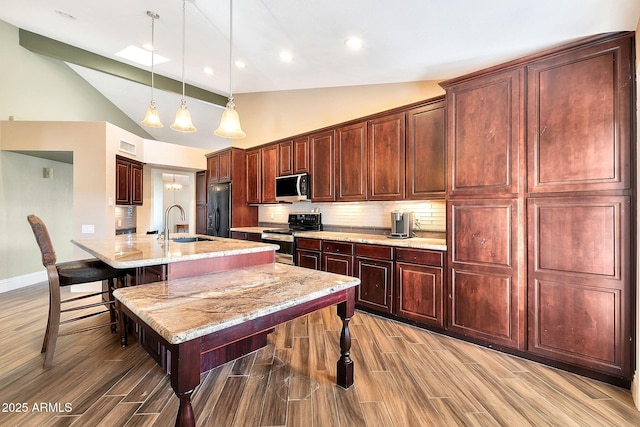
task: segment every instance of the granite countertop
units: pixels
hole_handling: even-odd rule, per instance
[[[276,228],[277,227],[234,227],[229,230],[233,231],[249,233],[261,233],[265,230]],[[284,224],[281,228],[286,228],[288,224]]]
[[[276,250],[277,245],[249,241],[183,233],[171,233],[170,238],[200,237],[207,240],[192,242],[175,242],[170,240],[165,244],[163,239],[158,240],[157,235],[136,234],[115,236],[104,238],[93,238],[72,240],[72,243],[104,262],[115,268],[130,268],[163,264],[191,260]]]
[[[170,343],[177,344],[294,306],[356,286],[360,283],[360,279],[324,272],[276,263],[216,273],[195,277],[165,281],[132,287],[116,289],[113,295],[143,321]]]
[[[447,250],[446,239],[442,238],[414,237],[407,239],[393,239],[383,235],[339,232],[323,231],[314,231],[312,232],[298,232],[294,233],[296,237],[312,238],[317,239],[370,244],[409,248],[427,249],[445,251]]]

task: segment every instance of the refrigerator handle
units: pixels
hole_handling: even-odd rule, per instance
[[[218,235],[220,230],[220,215],[219,211],[220,211],[218,207],[216,207],[215,214],[215,222],[214,220],[216,235]]]

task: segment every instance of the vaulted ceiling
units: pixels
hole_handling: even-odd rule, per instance
[[[233,68],[233,93],[246,93],[447,79],[593,34],[635,29],[640,15],[640,0],[394,0],[235,0],[233,7],[233,57],[246,63],[246,69]],[[146,70],[150,69],[114,55],[129,45],[140,46],[151,41],[151,21],[146,12],[153,11],[160,16],[155,25],[156,53],[170,60],[155,66],[155,73],[180,81],[182,77],[182,0],[86,0],[0,0],[0,19],[25,30]],[[229,94],[229,0],[187,0],[186,5],[186,46],[184,72],[187,83],[224,96]],[[222,111],[220,106],[194,99],[187,100],[195,120],[204,125],[199,133],[185,135],[169,130],[168,126],[179,103],[179,94],[157,90],[156,104],[166,110],[165,129],[145,129],[157,140],[204,147],[202,137],[210,141]],[[140,122],[150,98],[150,89],[144,85],[81,66],[72,65],[73,69],[136,122]],[[344,44],[348,37],[358,37],[365,43],[361,49],[353,50]],[[284,49],[292,55],[292,62],[283,62],[279,56]]]

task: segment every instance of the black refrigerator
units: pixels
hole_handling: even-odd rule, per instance
[[[224,183],[222,184],[209,184],[208,189],[208,206],[207,235],[230,238],[231,214],[231,183]]]

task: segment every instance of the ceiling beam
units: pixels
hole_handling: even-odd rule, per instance
[[[90,52],[20,28],[19,33],[19,44],[28,50],[60,60],[71,63],[151,87],[151,72]],[[185,96],[193,98],[223,107],[227,104],[227,97],[192,85],[185,84]],[[154,73],[154,88],[175,93],[182,95],[182,82]]]

